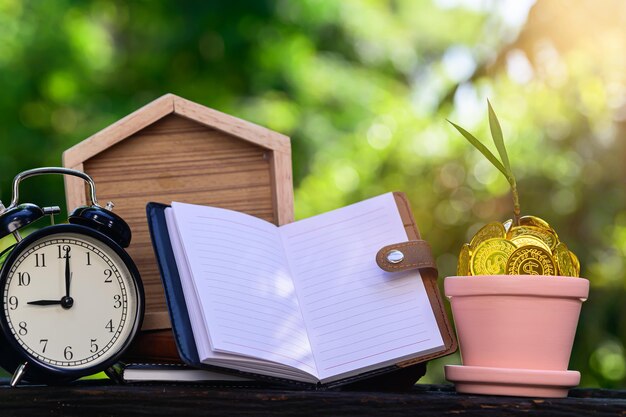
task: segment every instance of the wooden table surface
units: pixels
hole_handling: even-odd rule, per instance
[[[7,416],[185,416],[284,416],[307,415],[330,416],[445,416],[449,415],[476,416],[514,416],[518,415],[549,416],[626,416],[626,391],[591,389],[573,389],[567,399],[550,399],[464,395],[456,394],[451,385],[416,385],[412,390],[401,392],[332,391],[308,391],[230,388],[193,385],[114,385],[109,382],[79,382],[69,386],[23,386],[15,388],[0,385],[0,416]]]

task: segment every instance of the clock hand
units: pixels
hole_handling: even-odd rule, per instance
[[[35,301],[27,302],[27,304],[34,305],[39,305],[43,306],[52,305],[61,305],[62,301],[60,300],[39,300]]]
[[[70,256],[69,251],[70,253],[69,245],[66,250],[65,259],[66,259],[65,270],[65,281],[66,297],[70,298],[70,286],[71,278],[70,265],[70,261],[69,263]]]
[[[74,300],[70,297],[65,297],[65,296],[59,300],[39,300],[28,302],[26,303],[30,305],[44,306],[55,305],[59,305],[63,307],[64,309],[68,309],[72,307],[73,306]]]

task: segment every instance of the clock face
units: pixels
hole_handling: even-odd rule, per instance
[[[114,356],[127,345],[137,328],[140,308],[139,290],[129,269],[117,252],[99,239],[80,233],[70,233],[62,231],[38,237],[16,255],[11,265],[6,265],[6,279],[2,288],[3,310],[6,326],[21,349],[33,359],[48,368],[70,371],[96,367]]]

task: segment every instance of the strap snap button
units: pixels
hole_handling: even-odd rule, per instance
[[[397,264],[403,261],[404,259],[404,255],[401,251],[397,250],[392,250],[387,253],[386,257],[387,261],[393,264]]]

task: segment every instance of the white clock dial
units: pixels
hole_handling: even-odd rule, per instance
[[[3,291],[3,306],[9,329],[21,347],[39,362],[56,368],[77,370],[94,366],[105,361],[117,353],[128,340],[136,325],[138,306],[138,291],[128,268],[113,249],[93,237],[75,233],[56,233],[38,239],[25,248],[11,265]]]

